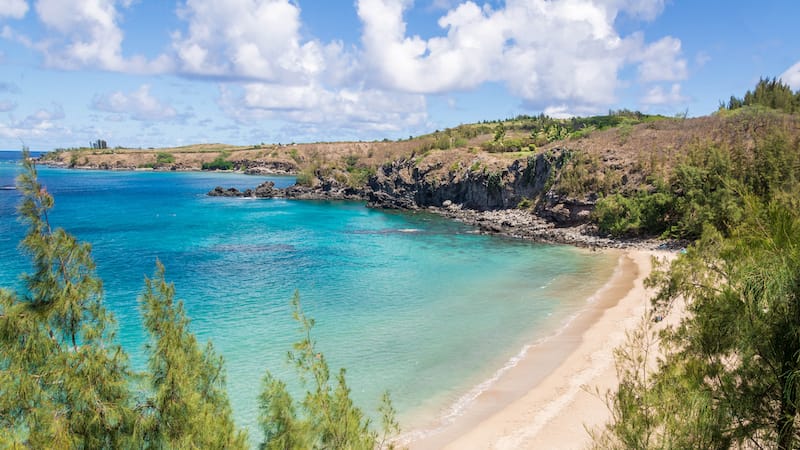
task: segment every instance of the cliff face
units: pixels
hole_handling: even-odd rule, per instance
[[[403,159],[382,166],[370,180],[365,193],[370,206],[394,209],[414,209],[430,207],[457,207],[480,211],[511,209],[527,204],[534,206],[535,214],[563,226],[587,222],[594,203],[559,196],[552,188],[561,168],[565,165],[570,155],[568,150],[556,149],[524,160],[515,160],[507,167],[497,170],[443,170],[441,163],[419,166],[413,160]]]

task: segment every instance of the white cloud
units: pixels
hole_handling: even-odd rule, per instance
[[[118,91],[106,95],[96,96],[93,101],[92,105],[95,109],[106,112],[114,113],[116,118],[119,119],[119,115],[126,115],[133,119],[143,121],[157,121],[174,119],[178,117],[178,114],[174,108],[161,102],[150,94],[150,86],[145,84],[135,91],[128,94]]]
[[[8,17],[16,19],[20,19],[24,17],[28,10],[28,5],[26,0],[3,0],[0,4],[0,18],[4,17]]]
[[[220,107],[241,123],[251,123],[267,119],[283,119],[291,122],[328,128],[350,129],[362,132],[394,132],[422,126],[427,122],[426,101],[423,95],[389,93],[381,90],[357,88],[345,88],[338,90],[330,90],[315,84],[300,86],[286,86],[279,84],[247,83],[239,94],[227,88],[222,88]]]
[[[672,105],[687,101],[687,98],[681,92],[681,88],[680,84],[676,83],[671,86],[669,91],[665,91],[663,87],[659,85],[653,87],[647,91],[647,92],[641,100],[641,103],[647,105]]]
[[[666,0],[605,0],[600,3],[604,3],[615,10],[623,12],[630,16],[649,21],[655,19],[663,10],[665,6]]]
[[[562,119],[580,116],[584,116],[598,113],[597,107],[584,105],[572,105],[563,103],[561,104],[548,106],[544,109],[543,113],[551,117]]]
[[[423,96],[368,87],[355,51],[347,51],[341,42],[335,41],[327,43],[302,37],[299,5],[288,0],[231,0],[224,2],[212,0],[187,0],[179,15],[189,23],[186,33],[173,33],[173,44],[180,71],[185,74],[212,77],[226,82],[218,103],[224,112],[238,122],[251,124],[268,118],[301,124],[305,130],[319,128],[321,132],[334,128],[356,130],[363,133],[404,130],[425,123],[427,117],[425,100]]]
[[[141,56],[126,58],[122,53],[123,32],[118,24],[120,17],[115,0],[39,0],[35,6],[39,19],[49,28],[62,35],[67,40],[62,45],[63,39],[57,39],[39,42],[35,45],[43,52],[46,64],[59,68],[70,69],[89,67],[113,71],[144,73],[162,72],[168,69],[170,64],[169,58],[163,55],[150,61]],[[128,6],[131,1],[121,1],[121,6]]]
[[[710,55],[707,52],[701,51],[695,55],[695,63],[698,67],[702,67],[706,64],[712,59]]]
[[[647,46],[640,34],[622,38],[614,29],[614,20],[621,13],[650,20],[662,11],[665,1],[599,0],[509,0],[497,10],[467,0],[448,12],[437,22],[446,34],[428,39],[407,35],[403,14],[412,3],[404,0],[358,0],[358,14],[364,25],[362,37],[366,65],[374,74],[379,85],[406,92],[431,93],[473,89],[486,82],[503,81],[512,93],[530,104],[540,106],[569,104],[571,110],[596,110],[614,101],[621,68],[628,64],[640,64],[641,78],[645,81],[682,79],[686,77],[686,62],[680,58],[680,41],[669,36]]]
[[[789,68],[779,77],[784,83],[789,85],[792,89],[796,90],[800,90],[800,61],[799,61]]]
[[[680,58],[681,52],[681,44],[680,40],[667,36],[644,48],[638,59],[642,60],[639,66],[639,74],[640,80],[644,82],[665,81],[677,81],[686,79],[688,75],[687,70],[687,64],[685,59]]]
[[[307,84],[323,75],[332,83],[341,78],[348,69],[341,62],[347,62],[347,55],[343,54],[341,42],[324,44],[316,40],[302,41],[300,34],[300,9],[295,3],[288,0],[230,0],[223,2],[212,0],[188,0],[178,14],[189,22],[187,33],[174,32],[173,45],[179,65],[179,70],[189,74],[235,79],[249,79],[296,84]]]
[[[218,104],[234,120],[251,123],[266,119],[289,121],[310,127],[336,127],[367,131],[396,131],[424,125],[427,119],[425,95],[472,90],[486,83],[500,83],[528,106],[561,116],[599,112],[615,102],[618,89],[628,83],[621,76],[629,66],[638,76],[633,83],[678,82],[689,76],[679,40],[669,36],[647,43],[642,34],[621,36],[614,26],[620,15],[651,21],[663,11],[666,0],[513,0],[484,2],[457,0],[417,0],[428,13],[438,13],[440,32],[432,37],[413,36],[407,30],[403,15],[415,4],[413,0],[356,0],[356,9],[362,24],[361,42],[350,48],[339,41],[324,42],[308,36],[297,0],[180,0],[177,14],[186,26],[171,34],[169,52],[154,59],[124,54],[123,12],[136,0],[37,0],[34,7],[48,37],[36,41],[5,26],[1,35],[43,53],[46,65],[67,69],[91,68],[130,73],[170,73],[225,82]],[[173,120],[182,117],[172,107],[153,97],[147,84],[132,92],[115,92],[95,97],[93,107],[111,114],[106,119]],[[648,93],[647,99],[667,98],[674,93],[659,87]]]
[[[0,122],[0,136],[8,138],[19,138],[23,139],[27,138],[47,136],[62,136],[70,132],[57,122],[65,118],[64,110],[60,105],[54,104],[52,110],[40,109],[21,120],[17,121],[12,117],[8,122],[4,123]]]

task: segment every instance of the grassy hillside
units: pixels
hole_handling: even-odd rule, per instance
[[[206,144],[160,149],[58,150],[43,157],[51,163],[78,168],[169,170],[233,170],[251,173],[289,173],[298,175],[298,184],[311,187],[335,184],[363,190],[378,170],[382,172],[384,187],[402,185],[405,191],[423,188],[432,192],[429,203],[416,206],[441,206],[444,191],[439,187],[457,184],[472,192],[475,184],[485,184],[484,188],[512,201],[484,202],[480,209],[527,207],[540,214],[543,208],[577,205],[583,210],[592,210],[591,220],[598,225],[600,232],[617,236],[638,235],[696,238],[706,222],[723,229],[736,224],[741,219],[741,192],[792,189],[800,171],[800,120],[794,112],[795,95],[773,80],[763,80],[741,100],[732,100],[713,115],[696,118],[655,116],[624,110],[586,118],[556,119],[541,115],[463,125],[399,141],[351,142],[241,146]],[[521,172],[532,173],[537,160],[549,162],[543,189],[532,190],[519,184]]]

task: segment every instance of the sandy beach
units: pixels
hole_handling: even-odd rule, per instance
[[[626,340],[626,331],[637,326],[648,308],[652,293],[642,284],[652,269],[651,256],[671,258],[673,253],[632,250],[621,253],[613,276],[595,295],[587,307],[553,336],[530,348],[521,361],[474,399],[462,415],[424,429],[411,431],[405,438],[410,449],[523,449],[544,448],[579,449],[588,447],[591,438],[588,430],[600,427],[607,421],[609,414],[603,394],[618,384],[612,351]],[[678,313],[672,313],[666,322],[674,322]]]

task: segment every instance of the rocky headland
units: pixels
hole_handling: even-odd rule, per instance
[[[41,159],[43,163],[64,167],[118,170],[220,170],[261,175],[296,175],[298,184],[280,189],[268,182],[244,191],[218,186],[208,193],[213,196],[365,201],[369,207],[432,212],[473,225],[482,232],[589,247],[634,247],[647,249],[684,246],[681,242],[611,238],[598,233],[596,209],[599,200],[618,195],[625,198],[656,191],[658,183],[669,183],[675,167],[687,161],[702,165],[702,154],[713,148],[731,149],[730,154],[745,160],[757,157],[756,144],[777,132],[795,140],[800,134],[800,120],[795,116],[753,109],[691,119],[649,116],[627,110],[604,116],[569,119],[522,116],[508,120],[464,125],[413,138],[390,141],[235,146],[212,144],[149,150],[127,149],[79,149],[54,151]]]
[[[589,248],[631,248],[650,249],[681,248],[684,243],[650,239],[613,239],[599,235],[591,222],[591,214],[596,196],[580,199],[558,193],[554,183],[572,153],[568,150],[555,149],[524,160],[515,160],[505,168],[495,171],[479,170],[441,171],[442,164],[421,165],[410,159],[401,159],[384,165],[371,177],[363,188],[352,188],[333,179],[315,179],[312,186],[296,185],[277,189],[272,181],[267,181],[252,189],[241,190],[219,186],[208,192],[209,196],[224,197],[279,198],[317,200],[365,200],[368,207],[430,212],[474,226],[479,232],[544,242],[566,244]]]

